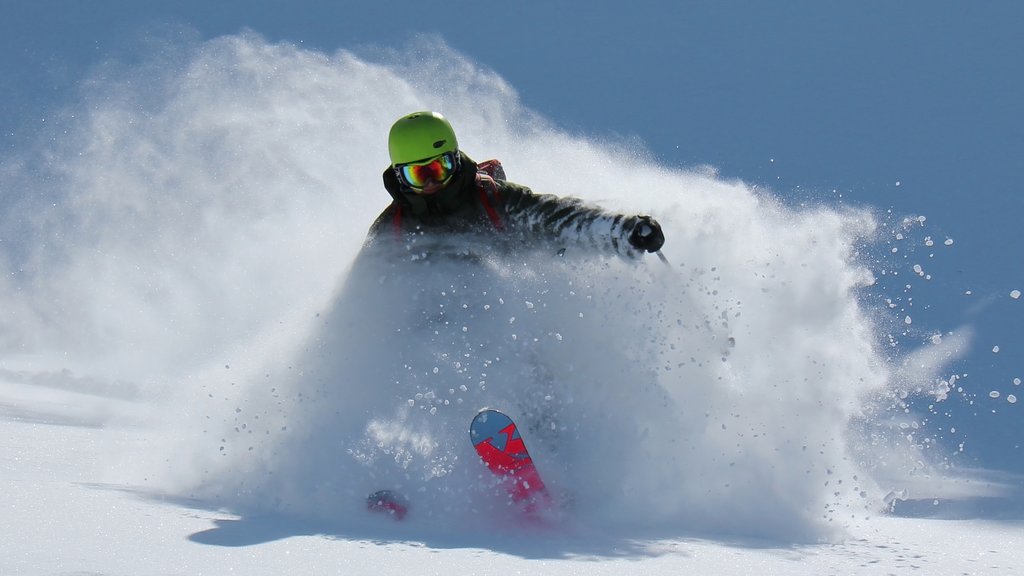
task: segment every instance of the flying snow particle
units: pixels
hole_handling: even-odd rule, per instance
[[[1000,397],[1000,392],[998,391],[992,390],[994,391],[990,391],[989,396],[991,398],[996,399]]]
[[[906,316],[904,322],[908,325],[912,324],[912,319],[910,315]]]
[[[999,353],[1000,349],[1001,348],[997,345],[995,346],[993,346],[992,351],[994,353]]]
[[[1015,289],[1010,292],[1010,297],[1015,300],[1020,298],[1021,294],[1021,291]]]
[[[948,246],[952,246],[954,244],[954,240],[950,238],[948,238],[944,241],[944,245]]]
[[[1011,404],[1015,404],[1017,400],[1016,396],[1013,394],[1008,394],[1006,400],[1007,398],[1007,402]]]

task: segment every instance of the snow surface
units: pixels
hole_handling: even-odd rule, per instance
[[[927,435],[905,400],[914,396],[948,397],[957,379],[945,374],[970,335],[934,339],[902,356],[885,345],[902,318],[865,296],[877,280],[866,254],[885,222],[870,209],[786,206],[762,192],[704,169],[687,171],[655,165],[635,141],[599,142],[558,131],[525,109],[504,81],[434,43],[426,60],[392,53],[372,62],[342,51],[330,56],[242,36],[154,51],[135,66],[104,66],[34,148],[7,160],[0,171],[4,190],[22,190],[0,221],[0,423],[2,438],[0,574],[284,573],[680,573],[1016,573],[1022,564],[1020,479],[955,468],[956,450]],[[666,229],[666,264],[652,257],[633,262],[568,248],[561,258],[548,249],[491,255],[477,238],[414,246],[395,263],[358,255],[366,229],[388,200],[379,183],[392,119],[417,109],[439,109],[451,118],[469,155],[501,158],[511,178],[541,191],[575,195],[617,211],[653,213]],[[500,407],[518,420],[544,479],[563,504],[542,526],[515,521],[468,444],[466,426],[481,406]],[[364,511],[364,495],[381,488],[400,490],[413,501],[409,518],[400,523]]]

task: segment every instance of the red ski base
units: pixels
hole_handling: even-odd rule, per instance
[[[476,451],[493,474],[508,480],[508,494],[513,501],[523,506],[525,512],[531,515],[551,509],[551,499],[537,469],[532,460],[514,422],[506,415],[495,410],[486,409],[478,413],[471,424],[470,433]]]

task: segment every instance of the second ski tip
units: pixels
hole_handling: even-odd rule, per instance
[[[388,515],[396,520],[403,520],[408,513],[409,507],[408,500],[400,494],[391,490],[380,490],[368,496],[366,500],[366,507],[369,511],[378,513]]]

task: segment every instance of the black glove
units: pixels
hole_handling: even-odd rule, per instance
[[[659,223],[649,216],[639,216],[635,225],[628,239],[629,243],[636,249],[648,252],[657,252],[663,246],[665,239],[662,229]]]

